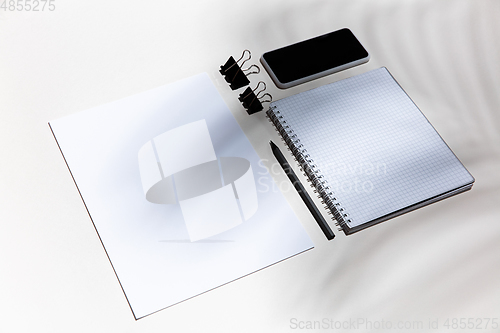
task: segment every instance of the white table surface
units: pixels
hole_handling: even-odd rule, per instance
[[[391,331],[419,332],[438,325],[438,331],[460,332],[460,317],[483,333],[494,331],[492,322],[500,323],[500,93],[500,1],[421,0],[211,1],[70,1],[54,0],[55,11],[26,12],[0,10],[0,332],[196,332]],[[255,64],[263,52],[344,27],[350,27],[371,53],[370,63],[287,90],[278,90],[264,71],[250,78],[253,84],[263,79],[275,99],[386,65],[476,179],[473,190],[346,237],[338,231],[335,240],[328,242],[295,192],[285,194],[317,248],[135,322],[119,284],[46,122],[202,72],[208,72],[261,158],[273,159],[268,146],[269,139],[279,140],[262,113],[248,117],[217,70],[230,54],[238,58],[244,48],[252,51]],[[284,174],[275,179],[285,181]]]

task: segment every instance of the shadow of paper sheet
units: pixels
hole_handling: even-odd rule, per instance
[[[141,179],[146,199],[152,203],[161,204],[179,204],[186,224],[191,242],[207,238],[228,230],[237,226],[254,215],[258,208],[257,194],[253,172],[249,161],[239,157],[221,157],[217,159],[205,120],[200,120],[176,128],[159,135],[141,147],[138,157]]]

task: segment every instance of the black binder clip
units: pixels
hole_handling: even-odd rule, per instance
[[[256,65],[252,65],[245,69],[242,68],[245,63],[251,58],[251,52],[248,50],[244,50],[241,57],[236,61],[231,55],[225,64],[221,66],[219,72],[223,75],[225,79],[229,84],[232,90],[238,89],[249,84],[250,82],[247,77],[247,75],[260,73],[260,67]],[[239,65],[238,63],[245,57],[245,53],[248,53],[248,59],[246,59]],[[256,67],[256,70],[249,72],[252,67]]]
[[[250,115],[263,110],[263,102],[272,102],[272,96],[268,93],[263,93],[260,97],[258,96],[266,90],[266,84],[261,80],[253,90],[249,87],[241,94],[239,96],[239,100],[247,111],[248,114]],[[255,92],[258,88],[261,83],[264,85],[263,89],[256,93]],[[269,100],[260,100],[266,96],[268,96]]]

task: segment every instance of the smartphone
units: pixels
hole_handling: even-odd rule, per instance
[[[347,27],[339,30],[274,50],[267,52],[262,55],[260,60],[263,65],[278,88],[284,89],[337,72],[365,63],[369,61],[370,55],[354,35]]]

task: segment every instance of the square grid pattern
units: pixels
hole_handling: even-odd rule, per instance
[[[350,219],[349,227],[354,227],[435,196],[473,182],[473,178],[413,102],[385,68],[380,68],[366,73],[285,98],[272,103],[281,114],[307,150],[315,164],[325,178]]]

